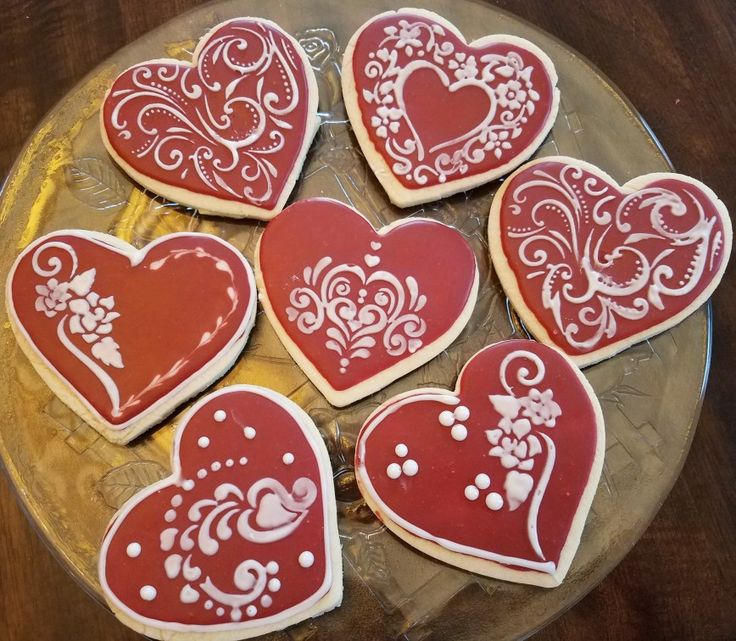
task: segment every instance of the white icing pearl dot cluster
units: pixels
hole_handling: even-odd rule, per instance
[[[462,423],[469,419],[470,415],[470,411],[466,406],[460,405],[453,410],[444,410],[439,414],[438,419],[441,426],[449,428],[451,437],[456,441],[461,442],[467,438],[468,432],[467,427]]]
[[[480,473],[475,476],[473,483],[466,486],[464,490],[465,497],[470,501],[476,501],[480,496],[482,491],[488,490],[491,485],[491,480],[488,474]],[[502,496],[496,492],[489,492],[485,498],[485,503],[488,508],[493,511],[499,510],[503,507],[504,501]]]
[[[398,458],[405,460],[399,462],[395,462],[388,465],[386,471],[387,476],[394,481],[403,475],[410,477],[415,476],[419,470],[419,465],[414,459],[406,458],[409,453],[409,449],[407,445],[403,443],[396,444],[394,452]]]

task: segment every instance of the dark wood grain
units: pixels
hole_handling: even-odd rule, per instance
[[[636,640],[678,639],[714,641],[736,638],[736,436],[731,417],[736,396],[733,370],[736,357],[736,269],[733,262],[713,300],[714,347],[711,378],[695,440],[681,477],[648,531],[617,569],[581,603],[537,635],[536,639],[576,641],[601,638]],[[499,0],[498,4],[559,37],[594,62],[638,107],[667,150],[677,170],[707,182],[734,211],[736,207],[736,4],[733,0],[649,0],[645,2],[597,1]],[[3,62],[0,73],[0,174],[5,175],[27,136],[46,111],[88,71],[121,46],[198,3],[194,0],[40,0],[36,1],[1,0]],[[60,567],[27,523],[4,477],[0,481],[0,639],[12,641],[125,640],[138,639],[84,593]]]

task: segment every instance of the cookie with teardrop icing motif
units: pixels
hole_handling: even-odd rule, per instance
[[[132,629],[157,639],[233,641],[275,631],[339,606],[342,596],[342,569],[331,468],[327,451],[318,430],[306,413],[285,397],[262,387],[239,385],[221,389],[200,400],[183,419],[175,434],[171,476],[139,492],[123,505],[109,525],[100,550],[99,576],[104,596],[117,617]]]

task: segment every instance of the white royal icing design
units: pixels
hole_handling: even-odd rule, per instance
[[[422,338],[427,328],[426,322],[419,314],[427,303],[427,297],[419,292],[419,285],[414,277],[408,275],[403,282],[391,272],[384,270],[366,272],[360,265],[350,264],[332,265],[333,259],[327,256],[319,260],[314,267],[307,266],[302,273],[304,285],[293,289],[289,298],[290,306],[286,308],[288,320],[296,323],[297,329],[307,336],[327,326],[325,347],[339,355],[340,372],[345,373],[352,359],[368,359],[377,344],[376,335],[380,336],[383,349],[389,355],[396,358],[415,353],[423,346]],[[368,260],[364,261],[371,267],[378,264]]]
[[[664,296],[684,296],[695,290],[708,272],[713,270],[713,260],[723,246],[722,233],[713,231],[718,222],[718,216],[707,217],[699,201],[692,195],[688,204],[678,194],[660,187],[649,187],[630,193],[612,210],[608,204],[616,198],[616,190],[604,179],[591,175],[577,185],[585,172],[580,167],[565,165],[557,177],[540,168],[533,170],[534,180],[526,180],[515,188],[511,195],[510,214],[520,216],[529,190],[542,188],[554,190],[555,196],[541,200],[534,205],[529,216],[517,226],[509,225],[505,231],[511,238],[522,239],[518,249],[518,258],[524,266],[533,270],[525,278],[538,281],[544,308],[551,310],[556,326],[571,346],[583,350],[591,350],[604,338],[613,339],[617,332],[617,318],[633,321],[646,317],[652,308],[665,309]],[[668,259],[674,247],[694,246],[692,260],[684,275],[676,283]],[[649,215],[650,229],[647,233],[632,233],[628,219],[641,208],[652,208]],[[618,283],[603,272],[625,258],[633,261],[634,266],[628,278]],[[666,247],[651,259],[639,246],[653,240],[665,241]],[[685,230],[676,231],[677,219],[690,211],[697,212],[697,220]],[[550,216],[561,216],[566,224],[563,234],[548,228],[544,220]],[[627,235],[617,248],[606,247],[604,241],[610,230]],[[577,291],[566,281],[581,270],[585,276],[585,288]],[[581,246],[582,230],[588,229],[585,244]],[[624,303],[622,298],[636,296],[631,304]]]
[[[446,38],[446,29],[440,25],[401,19],[398,27],[391,25],[384,27],[385,36],[363,70],[366,79],[373,82],[373,88],[363,90],[362,97],[368,104],[367,110],[369,125],[377,137],[385,140],[384,147],[392,161],[391,170],[420,186],[426,184],[430,175],[436,176],[440,183],[467,173],[472,166],[484,162],[489,153],[497,159],[509,160],[513,154],[511,141],[520,136],[528,119],[534,112],[540,96],[532,80],[533,70],[517,52],[510,52],[505,55],[486,53],[479,56],[456,50],[454,44]],[[405,102],[404,89],[406,82],[413,73],[421,69],[433,71],[451,94],[468,86],[477,88],[487,95],[489,103],[487,115],[480,123],[472,123],[466,133],[426,149],[415,129]],[[460,146],[456,151],[441,153],[428,165],[425,157],[440,150]],[[494,88],[489,83],[502,79]]]
[[[176,63],[162,68],[159,63],[137,65],[132,70],[132,89],[128,87],[113,92],[111,97],[119,100],[112,111],[110,120],[111,132],[125,140],[142,137],[141,145],[133,154],[139,158],[147,156],[153,159],[158,168],[182,179],[191,171],[214,192],[259,204],[267,202],[273,195],[273,179],[279,175],[276,166],[269,158],[282,150],[293,126],[284,119],[294,112],[302,101],[295,75],[295,53],[284,37],[261,24],[235,26],[240,35],[229,33],[209,39],[197,54],[197,60],[217,61],[240,75],[227,85],[209,79],[209,73],[190,64]],[[155,112],[164,112],[172,118],[170,124],[160,131],[145,124],[146,116]],[[232,117],[244,108],[253,122],[239,138],[232,136],[237,124]],[[248,64],[239,63],[235,54],[246,49],[258,49],[260,55]],[[121,113],[130,101],[143,103],[134,119]],[[276,66],[282,82],[264,84],[264,77]],[[238,84],[254,83],[255,96],[238,94]],[[197,146],[189,156],[181,151],[182,143]],[[202,107],[193,110],[184,108],[190,103],[203,100]],[[213,110],[211,105],[220,105],[220,109]]]
[[[56,332],[61,345],[83,364],[101,383],[111,402],[113,416],[120,416],[123,411],[140,403],[143,396],[177,374],[182,369],[197,350],[211,341],[222,328],[226,326],[231,315],[236,311],[239,301],[234,274],[229,264],[200,247],[189,249],[174,249],[162,258],[150,264],[150,271],[156,271],[171,259],[177,259],[186,255],[213,261],[217,269],[229,275],[231,284],[227,289],[227,294],[232,303],[227,314],[219,318],[214,328],[204,332],[196,347],[188,354],[174,363],[167,372],[156,375],[144,389],[121,402],[118,386],[105,368],[124,369],[124,364],[119,345],[112,337],[112,324],[121,314],[114,311],[115,303],[114,295],[102,297],[92,289],[98,271],[93,267],[78,274],[78,255],[72,246],[63,242],[53,241],[43,243],[36,248],[32,257],[32,268],[38,276],[49,279],[45,284],[36,286],[35,309],[50,318],[61,314]],[[64,260],[58,255],[51,255],[42,266],[43,255],[50,250],[63,252],[69,260]],[[71,338],[78,334],[89,348],[89,354]],[[67,280],[61,282],[57,277],[69,262]]]
[[[419,464],[414,459],[406,458],[409,453],[409,449],[407,445],[403,443],[398,443],[394,450],[395,455],[400,459],[405,459],[398,462],[390,463],[386,469],[386,473],[389,478],[393,480],[399,479],[403,475],[409,477],[415,476],[419,471]]]

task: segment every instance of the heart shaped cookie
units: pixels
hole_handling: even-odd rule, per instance
[[[312,420],[294,403],[269,389],[240,385],[224,388],[202,399],[189,411],[176,432],[172,460],[172,475],[135,495],[116,514],[106,532],[100,552],[99,577],[106,600],[118,618],[138,632],[157,639],[213,639],[224,641],[247,638],[277,630],[339,606],[342,595],[342,569],[331,469],[327,450]]]
[[[162,58],[138,64],[121,73],[107,93],[101,111],[101,134],[108,151],[122,169],[143,186],[176,202],[226,216],[270,219],[282,209],[293,188],[318,125],[317,109],[318,97],[316,81],[308,58],[296,40],[271,21],[255,18],[237,18],[215,26],[199,41],[191,63]]]
[[[509,340],[486,347],[470,359],[460,374],[455,392],[426,388],[404,393],[384,403],[366,421],[357,440],[355,464],[357,480],[367,504],[394,533],[421,551],[443,561],[481,574],[511,581],[553,588],[564,579],[579,543],[581,532],[601,474],[605,443],[603,417],[595,393],[577,368],[559,352],[533,341]]]
[[[51,233],[31,243],[16,260],[7,279],[6,302],[13,330],[24,353],[58,397],[110,441],[126,443],[168,415],[180,404],[221,376],[233,363],[244,346],[255,319],[256,293],[252,270],[241,253],[224,240],[206,234],[180,233],[161,237],[140,251],[112,236],[88,231],[71,230]]]
[[[356,210],[331,199],[317,198],[295,202],[265,228],[256,253],[256,270],[263,307],[289,353],[331,404],[341,407],[376,391],[436,356],[456,338],[470,317],[477,296],[478,271],[473,250],[459,231],[435,221],[418,218],[403,219],[377,231]]]
[[[530,162],[506,180],[493,198],[489,224],[491,256],[502,286],[533,336],[566,352],[580,366],[590,365],[676,325],[706,301],[720,282],[730,256],[732,237],[730,218],[724,205],[708,187],[693,178],[667,172],[641,176],[619,186],[610,176],[587,162],[565,157],[549,157]]]
[[[483,184],[509,172],[531,156],[552,128],[559,104],[556,70],[548,56],[529,41],[511,35],[490,35],[468,44],[460,32],[441,16],[419,8],[385,12],[369,20],[352,36],[344,55],[342,76],[344,100],[353,130],[366,158],[393,203],[403,208],[437,199]]]

